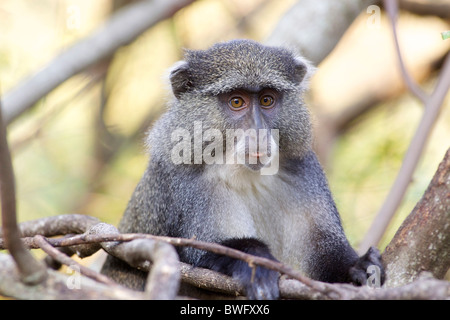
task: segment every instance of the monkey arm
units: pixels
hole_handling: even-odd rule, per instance
[[[375,248],[370,248],[365,255],[359,257],[348,241],[343,229],[338,211],[328,186],[327,180],[314,152],[310,151],[301,161],[293,160],[289,165],[291,174],[297,176],[296,183],[296,188],[303,191],[307,196],[303,199],[308,199],[309,203],[304,205],[310,210],[311,231],[308,242],[311,248],[305,272],[314,279],[326,282],[349,282],[359,285],[365,285],[370,274],[370,267],[377,267],[380,275],[380,282],[384,283],[384,270],[379,251]]]

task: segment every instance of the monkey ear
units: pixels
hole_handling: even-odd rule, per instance
[[[189,76],[188,67],[188,63],[185,61],[179,61],[174,65],[170,71],[170,75],[169,76],[173,92],[176,98],[178,98],[184,93],[188,91],[192,86],[192,84]]]
[[[295,70],[293,78],[294,82],[299,83],[306,82],[306,85],[309,81],[309,79],[315,71],[315,68],[309,61],[302,57],[297,57],[293,60],[295,60]]]

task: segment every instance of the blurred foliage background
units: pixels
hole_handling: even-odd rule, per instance
[[[197,1],[145,32],[134,42],[116,52],[113,57],[65,82],[39,102],[37,106],[9,125],[9,139],[13,157],[16,177],[19,221],[23,221],[48,216],[75,212],[95,216],[108,223],[117,224],[137,183],[145,168],[147,160],[144,144],[145,132],[164,110],[168,87],[165,78],[168,67],[182,58],[182,48],[203,49],[216,42],[237,38],[248,38],[264,41],[296,0],[202,0]],[[392,185],[423,110],[423,105],[404,89],[395,55],[391,29],[383,12],[379,28],[371,29],[366,26],[367,13],[363,12],[346,33],[334,51],[320,64],[311,84],[311,93],[308,98],[316,129],[316,142],[325,133],[328,113],[338,114],[347,107],[378,97],[370,110],[347,125],[343,133],[332,138],[325,151],[320,153],[346,231],[353,245],[357,245],[364,235]],[[5,93],[29,75],[38,70],[60,52],[92,32],[128,1],[98,0],[0,0],[0,92]],[[399,23],[399,36],[402,49],[409,70],[425,89],[433,88],[441,59],[450,47],[450,41],[441,40],[440,32],[450,29],[448,20],[432,16],[421,16],[402,11]],[[422,195],[450,143],[450,100],[448,96],[404,201],[383,241],[383,247]]]

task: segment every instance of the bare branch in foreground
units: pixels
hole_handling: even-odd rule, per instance
[[[22,244],[20,240],[20,233],[17,225],[16,210],[15,181],[12,163],[7,140],[6,126],[3,121],[0,102],[0,192],[2,220],[2,227],[3,237],[10,253],[13,257],[21,274],[21,278],[24,283],[31,284],[39,283],[45,279],[46,275],[46,270],[43,264],[39,263]]]
[[[389,276],[386,281],[386,286],[398,286],[412,282],[418,277],[421,270],[426,270],[432,273],[435,278],[442,279],[450,267],[450,148],[445,156],[423,196],[413,210],[400,227],[383,254],[383,259]]]
[[[299,272],[279,262],[245,253],[241,251],[220,245],[215,243],[211,243],[189,239],[150,235],[151,234],[119,234],[116,228],[110,225],[103,223],[96,224],[84,234],[74,236],[69,238],[51,239],[46,239],[50,244],[56,247],[65,246],[77,246],[77,254],[81,256],[86,256],[93,253],[91,248],[85,244],[96,244],[101,242],[104,250],[129,264],[134,267],[138,267],[144,270],[148,270],[149,265],[145,263],[145,259],[152,260],[148,256],[148,252],[139,253],[140,257],[136,257],[129,254],[130,250],[136,251],[136,249],[121,249],[120,246],[125,247],[125,243],[117,244],[118,241],[127,242],[132,240],[145,239],[161,242],[177,246],[188,246],[203,250],[225,255],[245,261],[253,268],[257,265],[271,269],[287,275],[292,278],[300,281],[312,289],[334,298],[341,294],[334,287],[327,283],[316,281],[304,276]],[[32,248],[37,248],[40,246],[32,239],[26,239],[24,243],[26,243]],[[70,215],[66,215],[65,218],[70,218]],[[0,240],[0,248],[2,248],[2,244]],[[108,244],[108,242],[113,242],[113,244]],[[98,231],[100,228],[103,232]]]
[[[207,290],[208,291],[233,296],[245,295],[245,290],[242,284],[237,281],[231,277],[215,271],[208,269],[197,267],[193,267],[192,265],[180,262],[179,267],[180,265],[181,279],[183,282],[198,288]]]
[[[356,287],[349,284],[333,284],[344,294],[340,299],[351,300],[413,300],[417,299],[424,300],[441,300],[450,298],[450,282],[441,280],[437,280],[428,276],[426,273],[417,280],[407,285],[393,288],[373,288],[368,286]],[[280,281],[280,292],[283,292],[283,297],[287,299],[311,299],[312,296],[315,299],[326,299],[326,297],[320,296],[317,292],[313,293],[308,288],[298,281],[285,279],[284,281]]]
[[[421,277],[412,283],[407,285],[394,288],[384,288],[358,287],[348,284],[326,284],[335,288],[335,291],[341,294],[332,296],[326,293],[318,291],[296,280],[282,276],[279,282],[281,298],[288,299],[448,299],[450,295],[450,282],[437,280],[430,277]],[[179,263],[183,281],[204,289],[228,295],[228,298],[243,294],[243,287],[235,280],[230,277],[211,270],[193,267],[183,263]],[[45,289],[42,296],[35,296],[31,298],[86,299],[144,299],[144,295],[124,289],[123,293],[117,288],[107,290],[108,286],[99,283],[95,284],[89,282],[90,286],[95,285],[87,290],[84,284],[80,287],[85,290],[83,295],[77,296],[77,290],[66,290],[70,296],[62,295],[55,292],[57,286],[49,288],[48,283],[44,283]],[[11,265],[5,265],[0,255],[0,293],[18,298],[30,298],[31,290],[11,280]],[[68,280],[63,278],[60,285],[64,285]],[[150,266],[148,263],[142,270],[149,270]],[[55,277],[54,272],[49,270],[51,278]],[[41,292],[42,288],[38,287],[32,289]],[[7,259],[7,255],[2,255]]]
[[[146,267],[149,273],[145,290],[147,299],[174,299],[178,293],[180,274],[178,267],[179,260],[175,249],[167,243],[146,238],[136,239],[129,242],[102,242],[101,244],[104,250],[134,267]],[[88,230],[87,234],[93,236],[104,234],[115,234],[120,235],[118,231],[114,226],[103,223],[99,223]],[[152,268],[149,270],[149,261],[152,261]]]
[[[80,273],[94,280],[110,286],[116,286],[117,284],[107,277],[101,274],[97,273],[86,267],[78,263],[63,253],[59,251],[47,242],[47,241],[44,237],[40,235],[35,235],[34,239],[42,250],[59,262],[70,267],[75,266],[80,270]]]
[[[143,293],[130,290],[122,289],[119,290],[114,287],[97,282],[78,274],[69,275],[49,269],[47,270],[48,276],[44,281],[37,285],[31,286],[23,284],[20,280],[20,276],[17,271],[15,264],[11,256],[6,254],[0,254],[0,295],[11,297],[18,299],[45,300],[65,300],[80,299],[84,300],[113,299],[144,299]]]
[[[368,300],[383,299],[397,300],[416,299],[450,299],[450,282],[435,279],[424,271],[417,280],[409,284],[393,288],[380,288],[365,286],[359,287],[349,284],[329,284],[340,292],[340,296],[332,298],[328,295],[309,287],[300,281],[283,276],[279,279],[280,297],[284,299],[321,300],[337,299],[346,300],[359,300],[364,299]],[[180,263],[183,281],[200,288],[233,296],[242,295],[244,291],[243,287],[235,280],[230,277],[208,269],[196,268],[186,264]]]
[[[174,299],[179,280],[157,281],[163,278],[177,279],[172,275],[168,276],[165,272],[166,266],[181,270],[181,277],[182,281],[200,288],[226,295],[230,298],[244,293],[243,288],[238,282],[230,277],[208,269],[196,268],[186,264],[173,261],[164,265],[161,272],[152,269],[157,267],[147,262],[156,258],[153,254],[150,258],[148,251],[153,251],[144,248],[141,257],[130,253],[136,250],[130,246],[133,242],[135,247],[145,248],[144,244],[137,241],[151,241],[170,246],[162,241],[180,245],[188,245],[229,255],[249,261],[254,265],[264,265],[264,261],[258,261],[259,257],[235,255],[225,247],[209,243],[204,243],[191,239],[184,239],[154,236],[145,234],[118,234],[115,227],[102,223],[93,226],[84,234],[67,238],[49,239],[44,240],[54,246],[69,246],[84,244],[85,248],[92,244],[98,248],[98,241],[102,244],[103,248],[120,258],[127,256],[125,261],[134,266],[138,266],[142,270],[150,272],[147,290],[153,290],[158,293],[156,299],[163,299],[167,289],[172,292],[170,299]],[[445,299],[450,297],[450,283],[433,279],[420,279],[408,285],[394,288],[382,288],[358,287],[348,284],[331,284],[310,280],[314,286],[284,276],[279,280],[281,298],[294,299],[408,299],[412,298],[429,299]],[[31,247],[39,247],[34,238],[25,238]],[[147,293],[144,297],[156,298]],[[64,219],[70,220],[70,215],[65,215]],[[164,283],[174,284],[176,285],[167,287]],[[63,220],[59,217],[51,217],[56,220]],[[0,284],[0,293],[5,294],[2,290]],[[0,283],[2,282],[2,277],[0,272]],[[155,272],[153,277],[150,275]]]

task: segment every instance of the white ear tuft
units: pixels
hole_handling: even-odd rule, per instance
[[[188,70],[189,66],[186,61],[179,61],[169,70],[169,79],[172,86],[172,90],[175,96],[175,97],[179,98],[181,94],[189,90],[191,86],[191,83]]]
[[[296,56],[295,58],[295,62],[297,66],[298,77],[298,81],[301,82],[305,83],[307,86],[312,75],[316,72],[316,67],[309,61],[305,58],[301,56]]]

